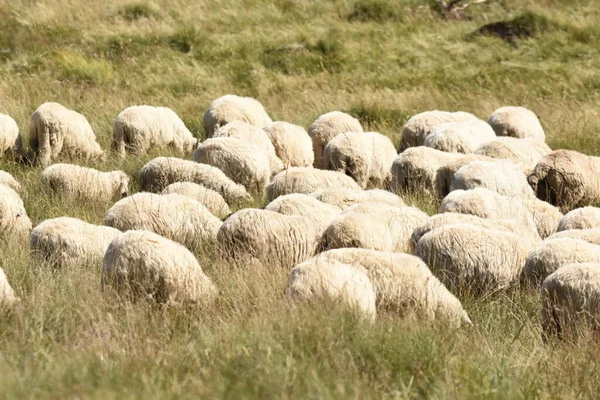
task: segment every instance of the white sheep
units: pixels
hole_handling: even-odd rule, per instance
[[[518,138],[534,138],[545,142],[545,134],[538,118],[533,112],[523,107],[505,106],[494,111],[489,117],[488,122],[492,127],[498,136],[508,136]]]
[[[523,164],[528,169],[533,170],[540,159],[548,154],[552,151],[548,145],[542,140],[531,138],[522,139],[507,136],[503,137],[498,137],[491,141],[484,143],[475,150],[475,154],[483,155],[489,157],[497,159],[509,159]]]
[[[102,287],[105,292],[109,292],[109,288],[118,294],[134,300],[139,298],[151,300],[163,304],[209,304],[214,300],[218,292],[217,288],[205,274],[193,254],[180,244],[151,232],[142,230],[131,230],[120,235],[110,243],[104,257],[102,272]]]
[[[48,263],[54,268],[81,267],[90,263],[101,263],[105,252],[111,241],[122,233],[118,230],[111,227],[94,225],[75,218],[65,217],[60,217],[43,221],[32,230],[30,237],[30,250],[37,259]]]
[[[478,147],[487,142],[496,138],[496,136],[491,126],[484,121],[480,120],[474,120],[465,122],[451,122],[435,126],[426,137],[424,142],[424,146],[447,152],[466,153],[473,153]]]
[[[212,101],[204,115],[203,120],[203,124],[206,136],[208,138],[212,137],[215,131],[233,121],[242,121],[260,128],[266,126],[272,122],[261,103],[257,100],[249,97],[242,97],[235,95],[227,94]]]
[[[465,112],[451,112],[434,110],[424,112],[414,115],[407,121],[402,130],[401,141],[398,150],[399,153],[411,147],[423,146],[426,137],[434,127],[441,124],[453,122],[465,122],[479,119],[475,115]]]
[[[21,198],[18,193],[8,186],[6,185],[0,184],[0,233],[12,233],[19,236],[24,235],[28,235],[32,228],[32,223],[28,216]]]
[[[389,188],[391,177],[391,166],[397,155],[396,151],[392,142],[388,137],[376,132],[348,132],[339,135],[330,140],[324,148],[322,166],[325,169],[342,172],[353,178],[363,189],[372,188]]]
[[[573,229],[583,229],[600,228],[600,208],[594,207],[582,207],[569,212],[559,221],[557,232]]]
[[[493,159],[485,156],[478,155],[472,154],[464,154],[463,157],[458,157],[454,160],[439,166],[435,172],[434,185],[435,186],[434,195],[440,200],[442,199],[450,193],[450,186],[456,172],[462,167],[475,161],[493,161]]]
[[[313,166],[314,160],[314,153],[311,138],[306,131],[300,126],[281,121],[277,121],[264,127],[264,131],[266,132],[274,147],[276,155],[282,162],[284,168],[297,167],[309,167]]]
[[[591,228],[589,229],[570,229],[561,231],[553,234],[545,239],[546,240],[556,239],[561,238],[569,238],[580,239],[592,244],[600,245],[600,228]]]
[[[0,268],[0,309],[4,310],[8,310],[12,308],[20,302],[20,298],[16,296],[13,289],[9,283],[7,278],[2,268]]]
[[[248,194],[245,188],[241,185],[237,184],[230,179],[220,169],[204,164],[200,164],[192,161],[171,157],[159,157],[150,161],[142,167],[138,173],[138,183],[141,191],[159,192],[171,184],[177,182],[191,182],[199,184],[220,194],[230,206],[236,204],[251,201],[252,197]]]
[[[191,182],[175,182],[164,189],[160,194],[166,194],[175,193],[189,197],[201,203],[213,214],[219,218],[225,217],[231,213],[231,211],[228,205],[221,195],[215,191],[198,184]]]
[[[8,115],[0,113],[0,154],[4,154],[12,152],[14,155],[18,155],[19,150],[17,140],[20,139],[19,129],[16,122],[13,118]]]
[[[559,209],[544,201],[540,200],[535,197],[523,197],[523,203],[532,215],[539,234],[542,239],[544,239],[556,232],[559,223],[563,216]]]
[[[455,173],[450,185],[450,191],[462,189],[466,190],[478,188],[485,188],[506,196],[535,196],[527,181],[527,177],[519,166],[511,161],[507,160],[494,160],[492,161],[475,161],[463,166]]]
[[[102,172],[95,169],[80,166],[72,164],[64,164],[54,164],[44,169],[41,174],[39,179],[41,191],[54,194],[62,198],[82,200],[90,202],[106,202],[127,196],[129,192],[129,184],[130,178],[125,172],[121,171]]]
[[[34,154],[33,155],[40,164],[45,167],[57,159],[59,155],[71,158],[81,157],[86,159],[105,160],[105,155],[97,141],[91,126],[84,116],[57,103],[50,102],[40,105],[31,117],[29,133],[29,145]]]
[[[125,156],[126,152],[136,155],[145,154],[152,148],[171,148],[184,154],[190,154],[196,146],[198,141],[187,128],[183,122],[172,109],[164,107],[155,107],[146,105],[128,107],[119,113],[113,127],[112,148],[121,156]]]
[[[21,185],[12,175],[5,171],[0,170],[0,184],[9,186],[12,189],[17,192],[21,192]]]
[[[273,211],[286,215],[296,215],[305,217],[322,226],[323,230],[328,226],[332,219],[339,215],[343,210],[339,207],[324,203],[306,194],[293,193],[276,198],[265,207],[265,210]]]
[[[337,207],[342,209],[346,209],[355,204],[367,202],[382,203],[397,207],[403,207],[405,204],[401,197],[388,191],[379,189],[365,190],[359,190],[340,187],[333,187],[329,188],[320,189],[310,194],[310,195],[320,201]]]
[[[202,204],[188,197],[173,193],[164,195],[142,192],[125,198],[114,204],[107,212],[104,219],[104,225],[113,227],[122,231],[133,230],[148,230],[192,248],[199,246],[209,246],[214,244],[217,233],[222,223]]]
[[[325,147],[329,141],[340,134],[350,132],[363,132],[363,128],[358,120],[350,115],[339,111],[332,111],[318,117],[310,126],[308,133],[311,138],[314,152],[314,168],[323,168],[323,154]]]
[[[360,190],[360,186],[350,177],[341,172],[302,167],[293,167],[278,173],[271,181],[267,187],[267,200],[271,201],[282,195],[296,193],[310,194],[320,189],[335,187],[342,187],[351,189]]]

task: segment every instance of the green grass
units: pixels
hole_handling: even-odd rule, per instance
[[[26,137],[30,114],[44,101],[57,101],[86,115],[104,148],[109,146],[114,117],[124,108],[137,103],[173,107],[196,136],[203,138],[202,116],[210,101],[226,93],[256,96],[274,119],[307,126],[324,111],[341,110],[358,117],[367,129],[389,135],[397,146],[402,125],[410,115],[426,110],[465,110],[484,118],[501,105],[524,105],[539,115],[552,148],[568,148],[594,155],[600,155],[600,118],[598,114],[600,79],[600,2],[589,0],[503,0],[472,6],[465,21],[448,20],[427,0],[335,0],[329,1],[255,0],[126,2],[111,0],[104,2],[53,0],[34,2],[2,0],[0,10],[0,111],[14,117]],[[483,300],[464,299],[475,327],[459,330],[402,320],[384,312],[372,326],[347,313],[316,308],[292,309],[282,297],[287,271],[240,271],[203,256],[199,261],[222,292],[215,306],[204,309],[162,309],[146,304],[123,304],[100,293],[99,264],[57,272],[29,262],[26,241],[0,243],[0,262],[22,303],[14,313],[0,318],[0,397],[9,398],[422,398],[594,398],[600,389],[600,347],[594,339],[576,344],[543,344],[540,335],[537,293],[522,290]],[[38,192],[39,168],[27,168],[3,159],[0,167],[14,174],[24,186],[22,197],[34,223],[64,214],[100,224],[110,204],[66,203]],[[112,158],[97,167],[104,170],[121,168],[132,175],[158,152],[122,161]],[[508,40],[481,27],[497,22],[516,33]],[[410,199],[431,214],[436,206],[430,199]]]

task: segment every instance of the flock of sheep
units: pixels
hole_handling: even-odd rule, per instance
[[[129,195],[130,176],[121,171],[104,172],[71,164],[54,164],[58,159],[102,161],[105,155],[85,117],[56,103],[43,103],[30,118],[29,151],[25,149],[15,121],[0,114],[0,151],[13,153],[18,160],[44,165],[39,181],[42,191],[59,197],[89,201],[117,201],[106,213],[103,227],[68,217],[45,220],[33,229],[19,194],[20,184],[9,174],[0,170],[0,230],[6,235],[29,235],[31,258],[62,268],[102,262],[102,288],[132,299],[147,298],[160,303],[209,303],[219,295],[218,288],[204,272],[190,249],[216,249],[216,257],[238,267],[290,270],[284,294],[295,301],[325,300],[326,305],[349,306],[373,320],[380,309],[456,325],[472,323],[458,298],[467,295],[479,297],[515,288],[541,291],[541,318],[544,335],[565,337],[600,324],[600,209],[588,206],[600,199],[600,159],[565,150],[552,151],[546,144],[544,131],[535,113],[521,107],[501,107],[486,122],[467,112],[428,111],[411,117],[404,126],[398,150],[388,137],[376,132],[364,132],[358,120],[338,110],[320,116],[308,129],[285,122],[273,122],[257,99],[227,95],[212,101],[203,119],[207,139],[200,144],[172,109],[139,105],[122,110],[114,122],[112,148],[121,158],[168,146],[187,158],[157,157],[142,167],[137,176],[140,192]],[[405,203],[401,195],[427,193],[439,201],[439,214],[431,216]],[[6,307],[19,301],[0,269],[0,294]],[[267,197],[265,208],[244,208]]]

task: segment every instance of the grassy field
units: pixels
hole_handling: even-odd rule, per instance
[[[0,111],[14,117],[26,137],[30,114],[44,101],[57,101],[86,115],[104,148],[109,144],[114,119],[121,109],[137,103],[172,107],[197,137],[203,137],[202,116],[210,101],[228,92],[258,97],[272,117],[308,127],[317,116],[331,110],[346,111],[358,117],[367,129],[385,133],[398,143],[402,125],[411,114],[431,109],[464,110],[485,118],[500,105],[523,105],[538,113],[552,148],[567,148],[600,155],[600,2],[593,0],[493,0],[469,8],[466,20],[447,19],[427,0],[279,0],[165,1],[144,2],[61,0],[0,0]],[[5,398],[345,398],[595,398],[600,390],[600,343],[590,340],[575,344],[546,345],[540,340],[537,293],[517,292],[480,300],[463,299],[475,326],[459,330],[402,320],[383,313],[372,326],[349,314],[316,308],[291,309],[281,294],[288,271],[243,271],[202,258],[201,265],[222,291],[216,306],[206,309],[159,309],[148,304],[122,304],[101,295],[99,265],[56,271],[29,263],[27,243],[7,239],[0,244],[0,264],[23,303],[17,311],[0,319],[0,397]],[[109,204],[66,203],[38,193],[39,168],[25,168],[3,159],[0,167],[14,174],[24,185],[22,196],[34,224],[64,214],[100,224]],[[123,162],[110,158],[98,169],[122,168],[132,175],[156,153]],[[481,26],[503,20],[516,36],[509,39],[478,34]]]

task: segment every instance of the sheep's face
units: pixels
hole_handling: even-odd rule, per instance
[[[128,175],[121,171],[119,171],[118,174],[118,180],[117,178],[118,186],[117,193],[118,193],[123,197],[127,197],[129,192],[129,185],[130,179]]]

